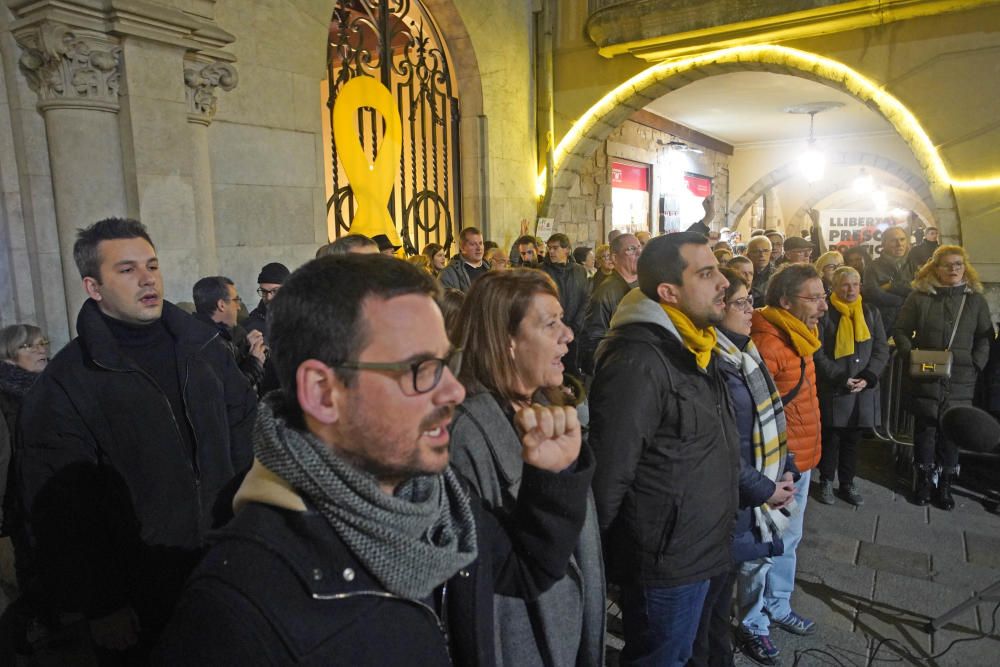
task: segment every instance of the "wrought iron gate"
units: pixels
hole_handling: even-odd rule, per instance
[[[375,76],[392,92],[400,112],[403,131],[402,150],[394,188],[388,206],[407,252],[413,254],[430,241],[449,247],[455,235],[454,225],[461,220],[461,190],[459,148],[459,106],[446,47],[432,20],[418,0],[337,0],[330,23],[327,56],[330,95],[327,104],[331,112],[340,88],[355,76]],[[335,236],[346,234],[357,205],[340,163],[335,143],[331,142],[333,192],[327,203],[328,218],[335,216]],[[366,154],[375,160],[385,125],[374,109],[364,108],[358,111],[359,138]]]

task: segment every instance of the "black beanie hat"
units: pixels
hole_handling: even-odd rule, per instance
[[[275,284],[283,284],[284,280],[288,278],[290,271],[285,265],[277,262],[273,262],[266,265],[262,268],[260,273],[257,278],[258,284],[266,283]]]

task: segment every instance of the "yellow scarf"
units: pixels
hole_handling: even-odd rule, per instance
[[[854,302],[848,303],[841,300],[835,292],[830,298],[831,304],[841,315],[836,335],[834,355],[835,360],[855,353],[855,344],[871,339],[871,333],[865,321],[862,306],[862,299],[859,295]]]
[[[817,328],[810,329],[800,320],[783,308],[767,306],[758,311],[763,318],[789,335],[792,344],[799,356],[803,357],[810,356],[821,347]]]
[[[695,355],[697,365],[704,370],[710,362],[712,352],[717,342],[717,335],[714,327],[708,327],[704,329],[698,329],[682,311],[666,304],[660,304],[676,328],[681,337],[685,347]]]

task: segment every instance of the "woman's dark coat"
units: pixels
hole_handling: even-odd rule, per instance
[[[814,354],[823,428],[870,428],[881,424],[880,392],[874,390],[889,358],[889,348],[882,320],[878,312],[867,304],[863,304],[862,308],[866,324],[872,336],[869,340],[855,343],[855,354],[834,359],[837,331],[843,315],[831,305],[820,323],[819,330],[822,347]],[[866,379],[867,387],[860,392],[852,393],[846,388],[846,381],[853,378]]]
[[[952,371],[950,379],[909,381],[905,386],[908,410],[928,420],[937,420],[944,410],[955,405],[970,405],[973,401],[978,374],[987,366],[991,344],[995,334],[987,303],[980,290],[969,286],[943,287],[932,278],[914,282],[914,291],[908,296],[899,313],[893,333],[897,348],[907,367],[910,349],[942,350],[946,349],[964,294],[967,298],[957,329],[952,347],[953,357]]]

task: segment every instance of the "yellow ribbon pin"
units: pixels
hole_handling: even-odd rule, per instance
[[[401,239],[386,207],[393,187],[402,144],[402,134],[400,117],[390,91],[376,79],[368,76],[357,76],[344,85],[337,94],[333,111],[334,137],[340,160],[357,202],[357,209],[348,231],[371,237],[384,233],[395,246],[402,245]],[[357,112],[362,107],[371,107],[385,118],[386,130],[379,145],[374,165],[370,162],[361,143],[356,122]]]

